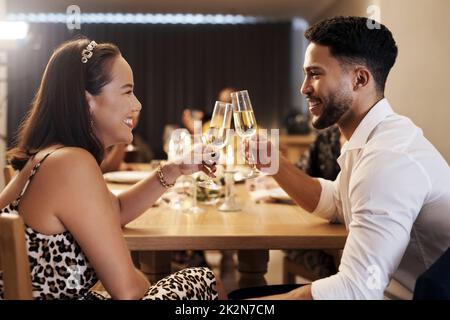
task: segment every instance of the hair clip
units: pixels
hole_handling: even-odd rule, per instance
[[[91,58],[93,54],[93,50],[97,45],[98,44],[94,41],[91,41],[83,51],[82,50],[81,57],[82,55],[81,62],[83,63],[87,63],[89,58]]]

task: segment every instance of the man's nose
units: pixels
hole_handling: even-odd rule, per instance
[[[300,90],[301,94],[305,95],[305,96],[311,93],[312,93],[313,88],[312,87],[307,79],[305,79],[302,84],[300,88]]]

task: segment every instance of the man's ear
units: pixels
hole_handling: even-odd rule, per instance
[[[371,76],[371,75],[368,69],[364,67],[357,67],[354,71],[353,83],[353,87],[354,91],[355,91],[363,87],[367,86],[370,80]]]

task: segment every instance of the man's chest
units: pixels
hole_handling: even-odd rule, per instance
[[[356,168],[360,165],[361,157],[361,149],[355,150],[346,151],[338,160],[339,164],[341,168],[341,172],[339,178],[339,186],[338,191],[341,204],[341,213],[344,218],[347,228],[352,219],[352,205],[351,194],[353,186],[360,180],[364,178],[360,172]]]

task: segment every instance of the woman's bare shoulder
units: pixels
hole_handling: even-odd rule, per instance
[[[47,158],[44,162],[43,168],[47,167],[56,173],[57,172],[60,174],[68,174],[71,172],[78,172],[81,170],[85,171],[88,170],[91,172],[99,171],[99,167],[93,155],[88,151],[82,148],[76,147],[64,147],[56,151]]]
[[[58,187],[61,191],[73,188],[78,188],[81,184],[85,184],[87,188],[95,181],[99,182],[104,181],[102,175],[101,171],[94,157],[91,153],[84,149],[76,147],[64,147],[52,153],[41,165],[38,176],[45,177],[46,183]]]
[[[72,162],[84,161],[97,163],[94,157],[90,152],[85,149],[78,147],[63,147],[53,152],[54,153],[49,157],[55,160],[66,162]]]
[[[109,199],[109,193],[101,171],[93,155],[84,149],[72,147],[67,147],[56,151],[46,159],[40,169],[43,171],[40,178],[46,189],[48,194],[59,194],[54,199],[55,210],[61,213],[66,212],[70,214],[73,210],[82,211],[85,203],[89,203],[93,206],[92,199],[97,202],[105,199]]]

